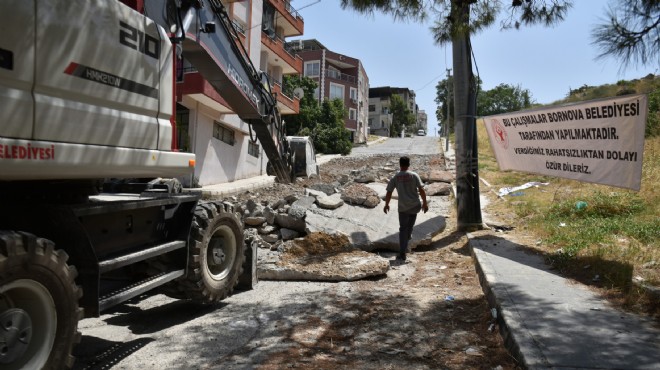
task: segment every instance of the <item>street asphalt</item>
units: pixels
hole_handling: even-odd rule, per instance
[[[625,312],[609,304],[607,300],[580,284],[561,277],[546,266],[542,256],[534,253],[531,247],[515,243],[507,239],[507,235],[477,232],[467,234],[472,255],[486,296],[495,313],[501,334],[509,351],[523,367],[530,369],[660,369],[660,329],[651,321],[643,317]],[[226,195],[269,185],[273,182],[269,176],[261,176],[250,179],[204,188],[202,192],[215,195]],[[449,164],[454,162],[453,149],[449,148],[444,154]]]

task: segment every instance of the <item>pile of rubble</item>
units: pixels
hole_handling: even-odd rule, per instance
[[[294,184],[275,184],[267,188],[233,197],[230,201],[239,203],[239,210],[244,220],[246,243],[258,245],[258,276],[263,279],[294,280],[353,280],[386,273],[389,267],[388,261],[375,254],[367,252],[379,249],[398,250],[398,230],[395,201],[390,215],[385,215],[380,208],[376,209],[385,195],[386,182],[398,171],[398,156],[370,156],[365,159],[343,157],[337,158],[321,166],[321,178],[300,179]],[[433,196],[450,194],[452,173],[430,168],[443,158],[435,156],[419,156],[412,161],[420,167],[417,171],[426,183],[431,207]],[[445,218],[429,213],[427,221],[421,215],[418,224],[424,222],[427,228],[417,227],[410,248],[429,243],[432,236],[442,231]],[[383,237],[384,230],[390,233]]]

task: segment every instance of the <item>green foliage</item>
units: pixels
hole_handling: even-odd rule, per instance
[[[534,217],[533,222],[543,225],[548,235],[545,243],[562,248],[559,252],[550,257],[553,263],[560,265],[569,262],[583,249],[593,245],[608,246],[615,246],[618,238],[633,239],[644,244],[649,244],[660,238],[660,221],[655,217],[643,217],[649,206],[638,194],[630,192],[613,193],[607,194],[598,191],[585,198],[573,198],[554,204],[545,212],[537,212]],[[584,201],[588,206],[580,211],[576,206],[577,201]]]
[[[503,83],[490,90],[484,91],[480,91],[477,97],[477,114],[480,116],[486,116],[522,110],[530,107],[533,102],[529,90],[523,89],[519,86],[513,86]]]
[[[437,121],[445,125],[448,125],[449,128],[453,127],[454,119],[454,106],[453,102],[449,100],[452,95],[451,92],[453,89],[453,76],[449,76],[449,77],[438,82],[436,86],[436,96],[435,101],[438,105],[436,112]]]
[[[430,28],[436,43],[440,45],[451,42],[452,38],[457,35],[474,34],[493,24],[497,18],[498,12],[506,13],[502,23],[503,28],[518,28],[522,25],[531,25],[535,24],[552,25],[563,20],[572,2],[567,0],[536,0],[504,2],[498,1],[434,1],[412,0],[341,0],[341,8],[349,8],[364,14],[372,14],[377,11],[387,14],[392,15],[395,20],[425,22],[430,16],[434,16],[434,25]]]
[[[593,41],[601,50],[600,58],[613,56],[622,62],[621,69],[631,64],[652,65],[658,61],[660,53],[658,34],[660,33],[660,1],[654,0],[619,0],[617,6],[610,7],[605,22],[595,27],[592,33]]]
[[[403,130],[407,128],[414,127],[416,120],[414,116],[410,110],[406,105],[402,97],[398,95],[392,95],[390,101],[390,110],[393,116],[392,121],[392,127],[390,131],[390,136],[395,137],[399,136]]]
[[[630,81],[620,80],[613,84],[608,84],[597,86],[591,86],[585,85],[576,89],[569,89],[569,97],[552,104],[559,104],[591,100],[636,93],[647,94],[648,98],[648,113],[645,134],[645,138],[660,136],[660,77],[649,74],[643,78]]]
[[[315,126],[318,121],[321,114],[320,106],[314,96],[314,92],[318,85],[315,81],[307,77],[293,76],[289,76],[285,75],[283,79],[283,91],[285,95],[292,96],[295,88],[299,87],[303,89],[304,94],[300,101],[300,112],[296,115],[289,115],[285,117],[287,135],[292,136],[308,136],[303,134],[303,130],[310,132]]]
[[[322,103],[318,123],[312,131],[312,137],[317,151],[326,154],[340,154],[345,155],[349,154],[352,148],[352,143],[350,139],[350,132],[344,127],[344,118],[346,115],[346,111],[340,99],[335,99],[331,101],[326,100]]]
[[[648,113],[647,124],[645,132],[645,137],[651,137],[660,136],[660,85],[656,89],[648,94]]]

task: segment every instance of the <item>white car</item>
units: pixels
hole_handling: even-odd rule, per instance
[[[426,134],[425,130],[421,129],[419,131],[418,129],[417,135],[420,136],[425,136]]]

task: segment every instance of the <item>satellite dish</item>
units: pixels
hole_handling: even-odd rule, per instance
[[[301,100],[304,95],[304,90],[300,87],[296,87],[293,92],[294,96],[295,97]]]

